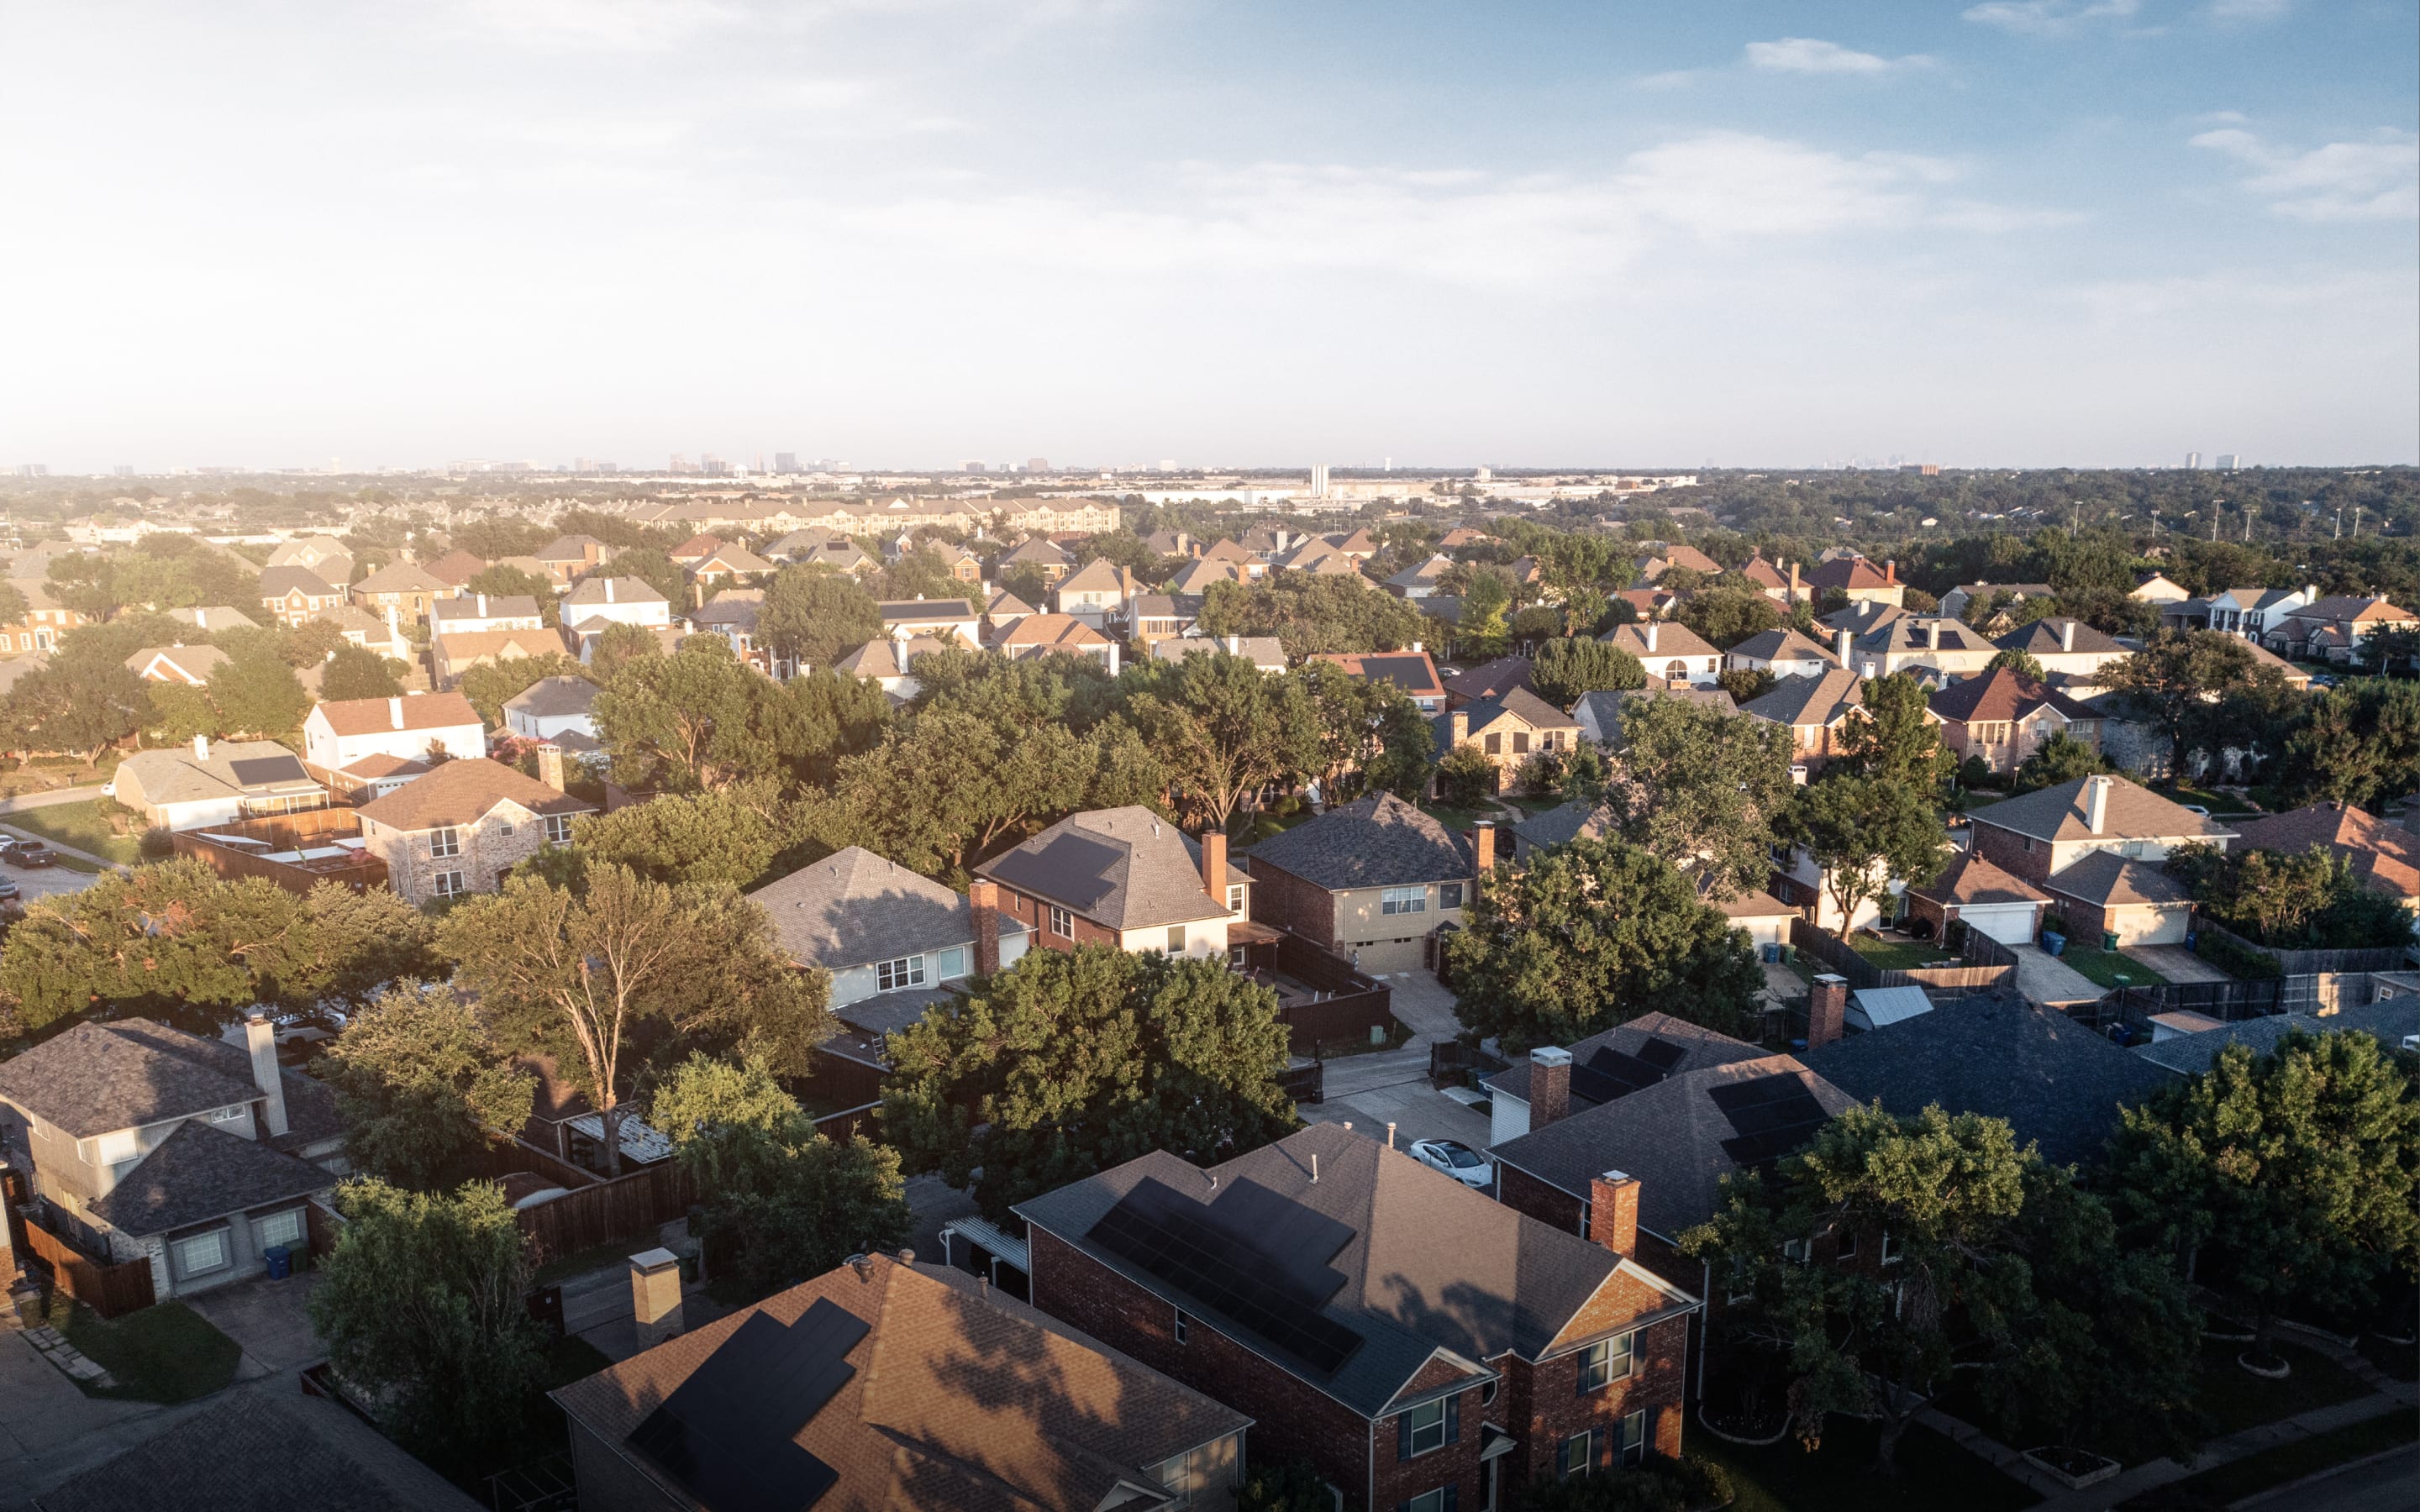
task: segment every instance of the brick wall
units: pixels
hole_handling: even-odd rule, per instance
[[[1285,930],[1333,950],[1336,947],[1334,898],[1327,890],[1266,863],[1254,860],[1247,864],[1252,880],[1248,895],[1250,917],[1256,922]]]
[[[1497,1198],[1505,1205],[1560,1230],[1576,1235],[1582,1234],[1587,1206],[1586,1200],[1547,1183],[1526,1172],[1499,1162],[1497,1165]]]
[[[1003,886],[1000,888],[1001,910],[1032,927],[1029,949],[1037,946],[1070,952],[1079,944],[1101,944],[1116,949],[1122,946],[1118,933],[1071,912],[1074,940],[1057,934],[1048,928],[1048,903]]]
[[[2053,848],[2048,841],[2034,841],[2029,851],[2026,837],[1978,821],[1971,825],[1972,845],[1975,852],[2012,874],[2039,884],[2049,880]]]

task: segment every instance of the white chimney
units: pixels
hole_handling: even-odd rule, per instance
[[[403,700],[399,697],[392,697],[387,701],[390,706],[391,728],[399,732],[405,728],[405,718],[403,709]]]
[[[1416,640],[1411,643],[1410,649],[1411,653],[1416,655],[1422,654],[1423,650],[1422,642]]]
[[[209,740],[207,734],[197,733],[193,739],[193,751],[196,762],[207,763],[209,752]]]
[[[1656,653],[1659,628],[1656,623],[1651,620],[1645,626],[1644,635],[1645,650],[1651,654]]]
[[[1934,651],[1939,650],[1942,626],[1938,618],[1928,623],[1928,648]]]
[[[488,598],[486,594],[482,594],[476,595],[477,617],[483,620],[488,617]]]
[[[1233,635],[1223,638],[1226,651],[1231,655],[1241,655],[1242,637]]]
[[[2107,798],[2114,779],[2106,775],[2087,779],[2085,791],[2088,832],[2097,835],[2102,833],[2106,816]]]
[[[1853,634],[1848,628],[1840,628],[1836,635],[1836,653],[1838,660],[1844,669],[1850,667],[1853,649]]]
[[[386,618],[389,644],[395,644],[402,640],[399,625],[399,609],[391,603],[386,609]]]
[[[604,581],[606,602],[610,604],[615,602],[614,583],[613,579],[609,577]]]
[[[264,1014],[254,1012],[246,1019],[245,1033],[256,1086],[265,1098],[264,1119],[269,1137],[282,1136],[289,1131],[281,1073],[276,1060],[273,1027]]]
[[[194,623],[196,629],[207,630],[207,608],[197,607],[194,611]]]
[[[2061,652],[2073,652],[2077,622],[2070,618],[2062,624],[2060,633]]]

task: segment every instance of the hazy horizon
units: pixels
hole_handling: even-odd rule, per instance
[[[1894,455],[1952,467],[2169,466],[2233,452],[2258,465],[2420,462],[2420,12],[2371,0],[2046,0],[1620,14],[1563,4],[1481,14],[1438,5],[1297,8],[1146,0],[455,0],[411,8],[236,2],[204,9],[140,3],[14,10],[0,20],[12,82],[0,98],[0,268],[15,296],[0,379],[0,461],[67,472],[199,466],[427,468],[467,457],[660,470],[670,455],[828,456],[902,471],[1041,457],[1096,465],[1439,468],[1610,455],[1625,469],[1796,469]]]

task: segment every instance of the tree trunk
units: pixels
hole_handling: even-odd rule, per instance
[[[1924,1398],[1916,1397],[1914,1405],[1901,1412],[1894,1411],[1888,1400],[1901,1395],[1901,1387],[1885,1387],[1886,1399],[1882,1414],[1882,1423],[1871,1473],[1881,1478],[1895,1478],[1900,1472],[1894,1458],[1900,1440],[1920,1408]]]
[[[2255,1363],[2264,1367],[2274,1366],[2279,1362],[2273,1348],[2275,1317],[2271,1308],[2264,1304],[2258,1308],[2256,1317],[2255,1337],[2252,1343],[2252,1357]]]
[[[626,1111],[617,1101],[610,1101],[600,1112],[600,1123],[603,1131],[608,1180],[617,1179],[622,1174],[619,1132]]]

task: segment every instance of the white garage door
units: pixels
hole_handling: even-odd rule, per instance
[[[2186,938],[2191,913],[2190,905],[2181,903],[2173,905],[2135,906],[2110,911],[2121,946],[2183,944]]]
[[[1959,917],[1990,938],[2004,944],[2024,943],[2031,939],[2036,910],[2032,903],[1967,905],[1961,908]]]

